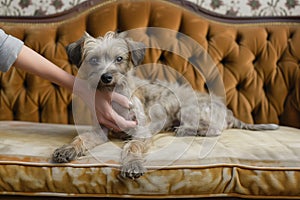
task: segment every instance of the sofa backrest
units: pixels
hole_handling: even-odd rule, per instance
[[[112,1],[92,0],[74,8],[70,11],[49,17],[20,19],[0,18],[0,27],[10,34],[22,39],[25,44],[70,73],[76,74],[77,70],[68,60],[65,48],[68,44],[77,40],[86,32],[95,37],[103,35],[108,31],[126,31],[138,28],[147,27],[164,28],[181,33],[193,39],[209,54],[216,66],[223,80],[227,106],[232,109],[235,116],[248,123],[276,123],[300,128],[300,17],[287,18],[243,19],[238,20],[222,16],[214,16],[191,3],[180,0],[164,1],[160,0]],[[0,74],[0,120],[19,120],[58,123],[73,123],[71,93],[47,81],[19,70],[12,68],[9,72]],[[189,60],[163,49],[148,49],[144,63],[159,63],[172,67],[186,78],[193,88],[204,92],[208,90],[207,85],[214,85],[214,80],[203,76],[203,72],[196,70]],[[154,78],[164,76],[164,71],[157,71],[150,76]],[[150,72],[142,70],[141,74]],[[166,40],[169,35],[165,35]]]

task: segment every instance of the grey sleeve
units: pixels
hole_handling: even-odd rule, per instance
[[[16,60],[24,44],[23,41],[20,40],[12,36],[7,34],[1,29],[0,30],[0,71],[7,72]]]

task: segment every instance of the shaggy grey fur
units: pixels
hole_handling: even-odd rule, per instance
[[[215,96],[204,93],[197,92],[186,85],[182,85],[160,81],[152,81],[141,79],[134,75],[134,68],[142,63],[144,58],[145,50],[145,45],[140,42],[136,42],[113,32],[109,32],[103,37],[95,38],[87,35],[78,41],[70,45],[68,49],[69,58],[82,70],[83,78],[87,80],[91,89],[115,91],[120,93],[130,98],[133,103],[133,107],[128,110],[116,105],[114,105],[120,114],[129,119],[134,119],[138,121],[138,126],[133,129],[124,131],[132,138],[125,143],[121,156],[121,175],[132,179],[137,178],[144,174],[146,170],[143,165],[143,155],[148,149],[151,144],[151,137],[160,131],[167,130],[174,130],[176,136],[216,136],[221,134],[222,130],[230,128],[236,128],[254,130],[271,130],[279,128],[274,124],[262,124],[256,125],[244,123],[234,117],[231,111],[226,108],[221,99]],[[68,162],[75,159],[80,156],[84,155],[87,150],[105,142],[105,139],[99,137],[98,129],[80,135],[75,138],[72,143],[59,148],[53,153],[53,160],[56,162]],[[103,128],[105,133],[109,129]]]

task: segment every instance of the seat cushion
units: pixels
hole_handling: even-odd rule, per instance
[[[149,171],[143,176],[134,180],[126,179],[119,176],[120,159],[120,152],[123,142],[119,140],[113,140],[90,150],[86,156],[67,164],[56,164],[51,162],[51,154],[56,148],[69,142],[89,126],[81,126],[50,124],[10,121],[0,121],[0,128],[0,194],[40,195],[64,196],[68,195],[73,196],[122,197],[149,197],[153,198],[172,197],[200,197],[223,196],[254,197],[300,197],[300,191],[300,138],[299,129],[281,126],[279,130],[273,131],[252,131],[232,129],[226,130],[220,137],[184,137],[180,138],[174,137],[172,133],[167,132],[156,135],[152,147],[146,156],[145,165]]]

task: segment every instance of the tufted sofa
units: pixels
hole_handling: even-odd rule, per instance
[[[23,40],[25,44],[70,73],[76,75],[77,69],[68,60],[65,48],[68,44],[77,40],[86,32],[94,36],[100,36],[111,30],[126,31],[148,27],[162,28],[167,31],[155,36],[166,40],[173,50],[184,48],[176,43],[181,34],[188,37],[207,52],[213,64],[213,68],[221,78],[227,105],[239,119],[249,123],[276,123],[280,125],[279,130],[269,131],[225,130],[221,136],[209,138],[175,138],[170,131],[157,135],[151,153],[147,157],[146,164],[148,171],[143,177],[135,180],[125,179],[119,176],[119,154],[122,141],[114,140],[91,150],[89,154],[74,162],[65,164],[56,164],[51,162],[50,157],[54,149],[68,142],[82,130],[87,128],[87,124],[74,125],[71,93],[48,81],[14,68],[0,76],[0,195],[40,196],[111,197],[154,198],[244,197],[249,198],[300,198],[300,24],[300,17],[278,18],[233,18],[212,14],[189,2],[181,0],[156,0],[114,1],[90,0],[66,12],[52,16],[37,18],[0,18],[0,27],[10,34]],[[203,66],[198,71],[193,64],[195,50],[185,58],[165,49],[148,48],[144,64],[156,63],[160,66],[171,66],[177,73],[166,72],[163,67],[153,71],[149,67],[143,68],[138,72],[140,76],[149,76],[153,79],[160,78],[172,81],[177,80],[179,74],[184,77],[195,90],[206,92],[216,83],[217,77]],[[148,31],[143,31],[138,39],[142,41],[147,39]],[[179,33],[172,36],[169,31]]]

